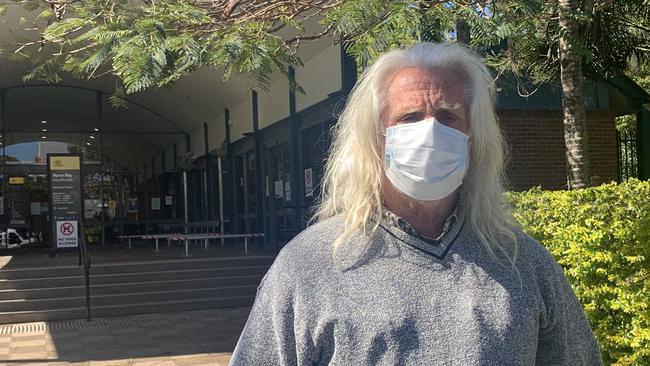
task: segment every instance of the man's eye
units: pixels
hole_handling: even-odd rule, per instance
[[[457,116],[452,113],[442,113],[438,115],[436,115],[436,120],[444,124],[450,124],[455,122],[458,120],[458,116]]]
[[[417,115],[413,113],[414,114],[409,114],[402,116],[399,120],[399,122],[414,122],[418,120],[418,116]]]

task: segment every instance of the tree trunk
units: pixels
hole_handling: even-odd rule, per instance
[[[590,185],[588,146],[586,130],[586,109],[584,97],[584,78],[582,70],[582,58],[578,53],[575,44],[578,40],[579,24],[573,17],[578,8],[575,0],[560,0],[559,22],[561,35],[560,42],[560,73],[563,95],[562,102],[563,108],[564,136],[566,148],[567,168],[567,182],[570,189],[586,187]]]
[[[457,42],[462,43],[466,45],[469,45],[471,40],[469,24],[463,19],[463,18],[459,17],[456,20],[456,36]]]

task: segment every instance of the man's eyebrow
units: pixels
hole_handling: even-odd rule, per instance
[[[443,100],[436,103],[436,108],[441,109],[443,109],[453,111],[457,111],[462,109],[462,104],[460,103],[450,103]]]
[[[435,103],[435,108],[440,109],[450,110],[452,111],[461,110],[463,107],[462,103],[455,102],[455,103],[448,102],[443,100],[440,100]],[[424,108],[425,104],[421,103],[416,104],[408,106],[398,110],[400,114],[420,112]]]
[[[390,112],[389,118],[400,118],[406,116],[410,114],[415,114],[423,112],[423,106],[419,104],[405,107],[402,109],[397,109]],[[463,111],[463,107],[462,103],[452,103],[443,100],[436,102],[436,109],[440,110],[447,111],[454,113],[458,113]]]

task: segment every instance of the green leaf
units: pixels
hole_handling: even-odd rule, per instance
[[[51,9],[44,9],[36,18],[36,19],[43,18],[48,18],[52,16],[53,14]]]
[[[89,22],[87,19],[79,18],[68,18],[62,21],[55,22],[48,26],[43,33],[43,36],[46,41],[53,42],[57,42],[62,40],[62,38],[67,36],[71,33],[81,29],[85,26],[89,24]]]

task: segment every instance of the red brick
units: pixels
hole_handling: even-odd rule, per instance
[[[506,171],[509,181],[510,188],[516,190],[524,190],[540,184],[544,189],[561,189],[566,188],[566,172],[564,137],[561,111],[533,110],[500,110],[498,114],[501,127],[508,143],[509,155]],[[588,112],[587,117],[587,134],[590,162],[591,177],[598,177],[598,183],[617,179],[616,134],[614,122],[614,114],[607,112]]]

